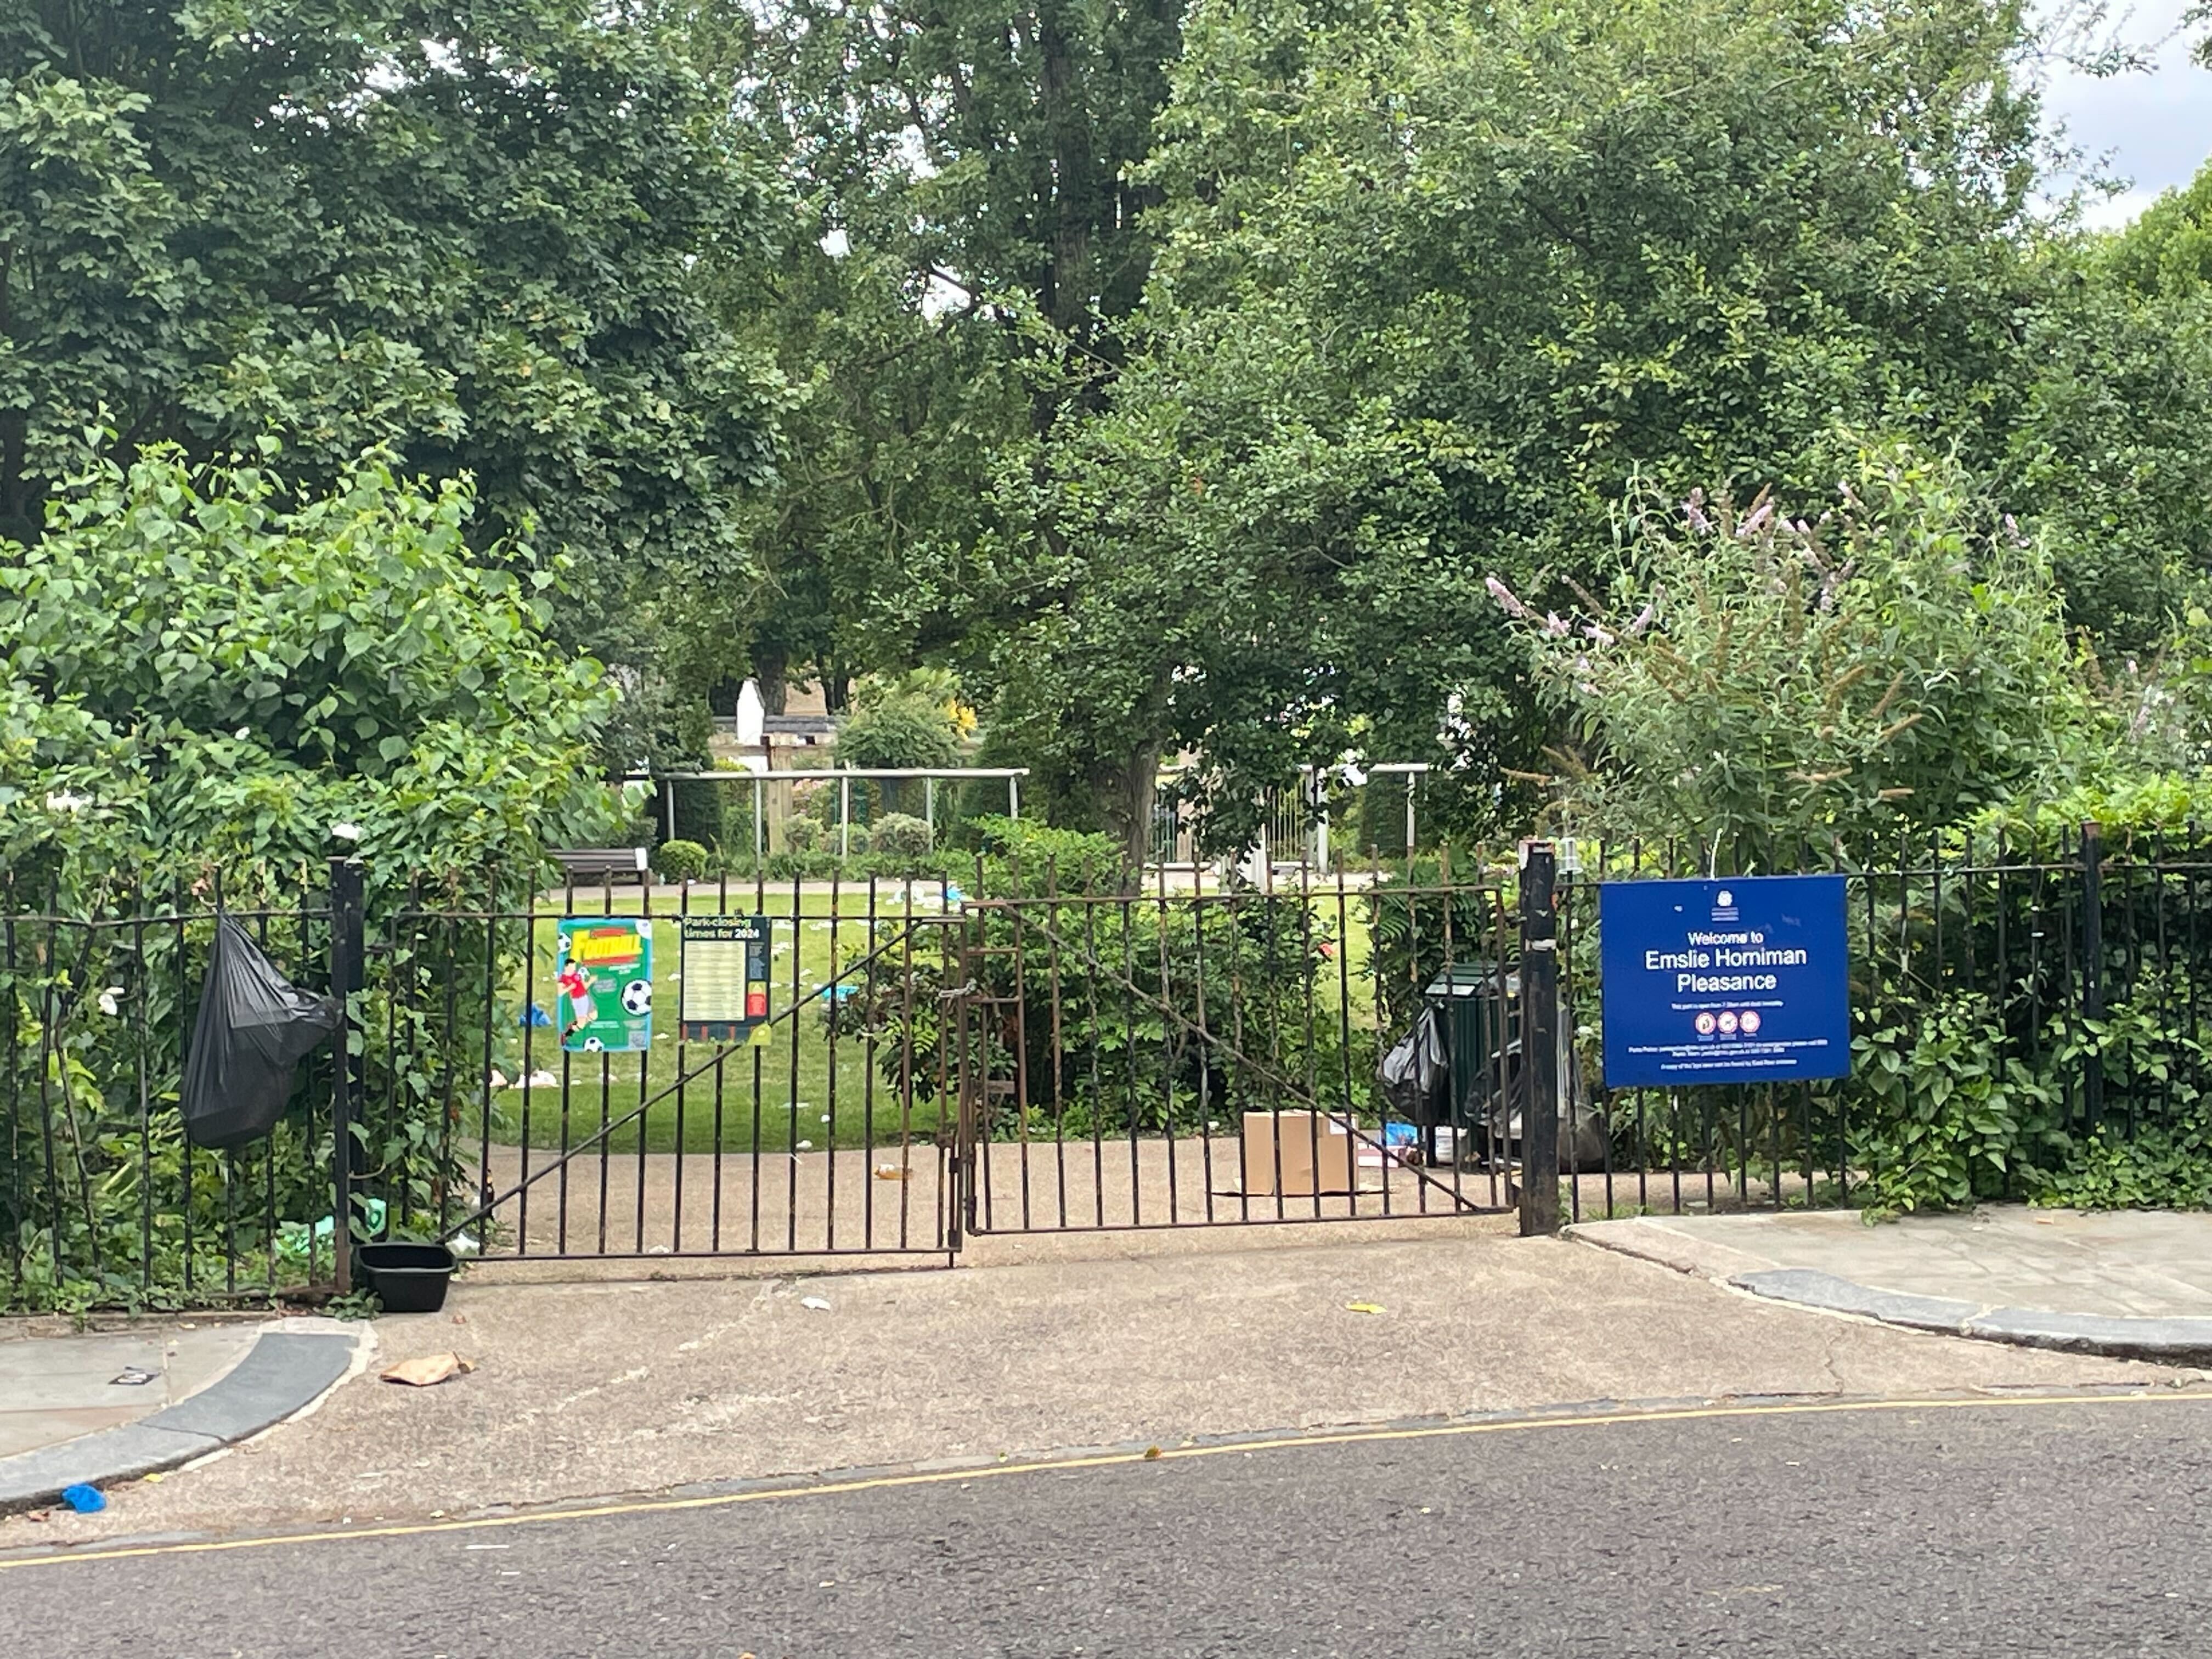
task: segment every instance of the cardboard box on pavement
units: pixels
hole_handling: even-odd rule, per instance
[[[1354,1188],[1353,1153],[1354,1139],[1346,1121],[1332,1115],[1302,1110],[1279,1112],[1247,1112],[1243,1118],[1243,1189],[1248,1195],[1277,1196],[1279,1170],[1279,1195],[1291,1197],[1351,1193]]]

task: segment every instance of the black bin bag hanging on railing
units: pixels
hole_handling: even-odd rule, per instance
[[[337,999],[302,991],[286,980],[238,923],[227,915],[219,917],[216,937],[205,978],[182,1085],[181,1106],[185,1130],[191,1143],[206,1149],[229,1149],[265,1138],[285,1110],[298,1061],[340,1028],[343,1011]]]
[[[1386,1104],[1397,1115],[1426,1128],[1449,1121],[1450,1077],[1443,1022],[1434,1006],[1424,1006],[1413,1025],[1383,1057],[1377,1072]]]

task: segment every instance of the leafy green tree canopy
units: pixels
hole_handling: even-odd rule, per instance
[[[0,866],[81,899],[121,884],[273,876],[356,846],[377,879],[463,880],[478,893],[489,872],[527,883],[544,846],[599,832],[612,810],[592,757],[613,694],[597,663],[566,655],[547,635],[559,573],[519,544],[495,544],[490,564],[472,560],[466,538],[471,498],[461,483],[425,484],[374,459],[349,469],[329,492],[299,496],[260,465],[193,465],[159,450],[122,469],[106,463],[70,480],[52,505],[48,533],[32,546],[0,546]]]
[[[563,617],[568,633],[634,655],[630,577],[653,567],[707,568],[732,560],[740,490],[770,470],[775,373],[708,306],[698,265],[757,266],[773,226],[762,183],[734,152],[724,109],[688,65],[680,41],[632,0],[27,0],[0,10],[0,533],[29,540],[84,428],[112,424],[121,452],[165,440],[202,459],[279,434],[289,476],[312,486],[339,479],[366,447],[388,446],[410,470],[477,480],[482,538],[522,531],[590,556],[591,599]]]
[[[2029,37],[2015,8],[1968,0],[1848,6],[1840,0],[1586,0],[1486,7],[1201,3],[1189,13],[1160,147],[1144,174],[1164,190],[1163,238],[1130,361],[1105,410],[1054,458],[1058,541],[1018,560],[1032,603],[1004,647],[1005,718],[1033,725],[1079,769],[1135,786],[1158,750],[1202,750],[1218,840],[1242,839],[1260,788],[1343,754],[1440,762],[1462,821],[1484,822],[1510,770],[1532,769],[1545,726],[1480,574],[1595,574],[1632,478],[1814,500],[1832,488],[1864,433],[1924,433],[1986,473],[2021,398],[2014,324],[2037,280],[2021,251],[2044,140],[2016,65]]]

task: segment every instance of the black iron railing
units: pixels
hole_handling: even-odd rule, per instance
[[[171,1304],[325,1292],[341,1285],[343,1237],[441,1237],[477,1259],[947,1253],[969,1233],[1465,1216],[1514,1202],[1530,1085],[1516,869],[1463,859],[1249,886],[1152,875],[1149,890],[1063,892],[1054,869],[977,868],[974,878],[560,887],[487,903],[374,884],[365,900],[343,866],[295,901],[230,908],[287,975],[315,991],[356,975],[347,1042],[312,1054],[270,1140],[219,1155],[191,1146],[176,1118],[186,1046],[222,894],[131,895],[72,916],[42,895],[0,908],[0,1309]],[[1948,1088],[1938,1051],[2001,1067],[2015,1109],[2008,1167],[1977,1171],[1970,1195],[2020,1195],[2038,1158],[2193,1121],[2212,1079],[2201,1033],[2212,983],[2212,859],[2197,836],[2128,839],[2092,832],[2031,847],[1999,843],[1717,859],[1710,848],[1584,846],[1561,861],[1555,947],[1566,1026],[1557,1151],[1566,1219],[1656,1211],[1885,1201],[1907,1159],[1912,1087]],[[1837,870],[1847,882],[1856,1077],[1829,1084],[1671,1090],[1608,1088],[1600,1066],[1597,889],[1606,880]],[[552,962],[562,917],[632,918],[653,929],[654,1034],[641,1052],[580,1052],[563,1041]],[[770,1013],[750,1042],[690,1041],[678,1023],[687,918],[763,915],[773,941]],[[1408,1110],[1379,1086],[1378,1062],[1427,1009],[1450,1046],[1449,1097]]]

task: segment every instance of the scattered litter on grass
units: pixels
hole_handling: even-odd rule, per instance
[[[800,1139],[796,1144],[795,1150],[800,1152],[810,1151],[813,1149],[813,1143],[809,1139]]]
[[[420,1388],[432,1386],[477,1369],[477,1363],[451,1352],[402,1361],[380,1372],[382,1380]]]

